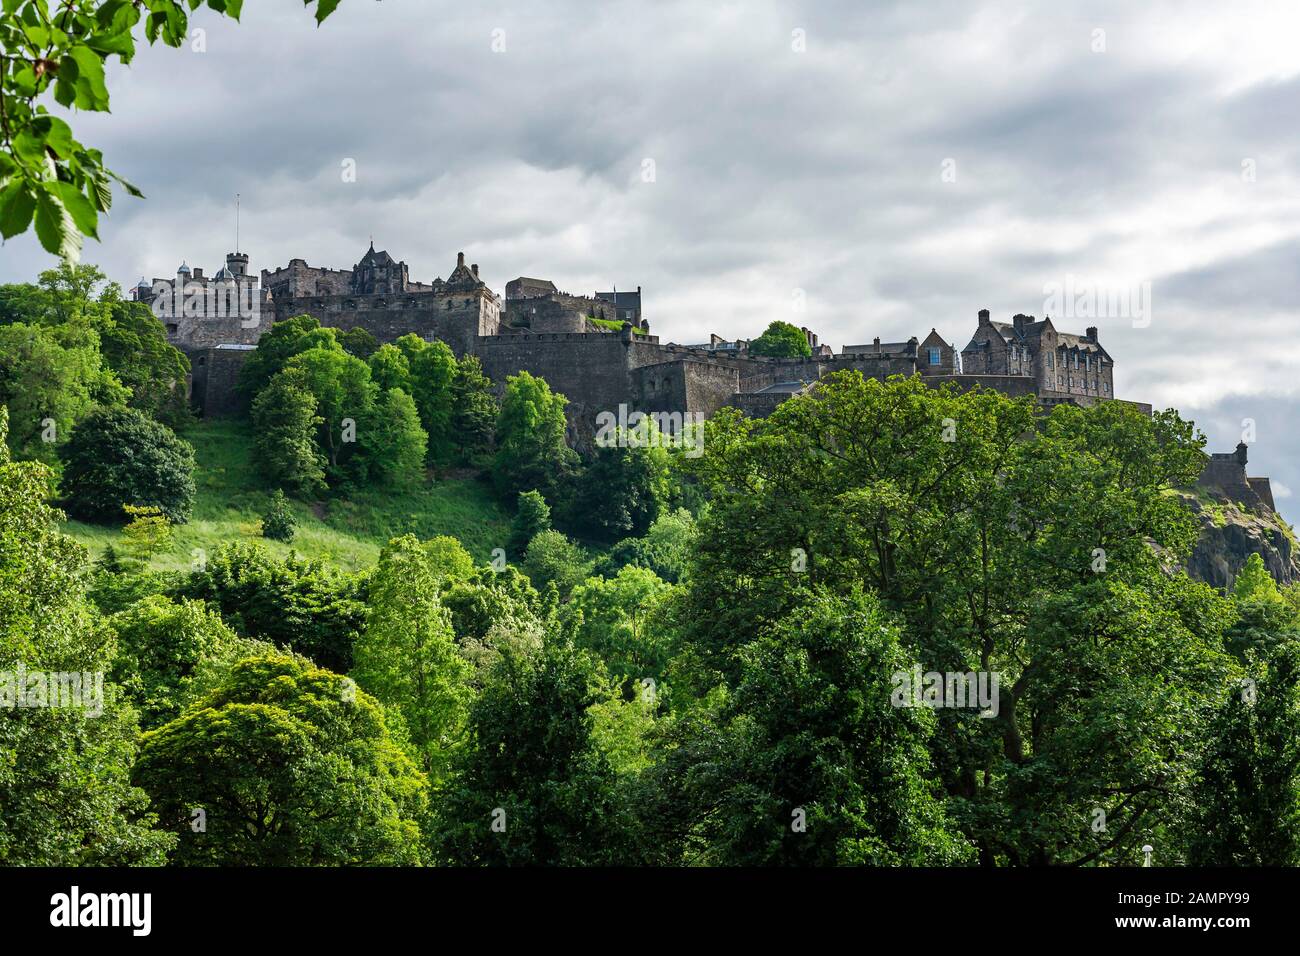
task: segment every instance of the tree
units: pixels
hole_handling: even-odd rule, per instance
[[[252,402],[277,374],[284,370],[290,359],[303,352],[318,348],[341,352],[342,348],[337,341],[337,332],[332,328],[322,328],[318,320],[312,316],[304,314],[273,323],[267,331],[259,337],[256,349],[250,354],[241,367],[237,389],[247,402]]]
[[[568,400],[562,395],[552,392],[545,381],[526,372],[507,378],[506,392],[497,424],[497,450],[493,471],[498,490],[504,496],[535,488],[552,503],[576,464],[577,456],[565,443],[566,422],[564,410]]]
[[[510,538],[507,546],[511,553],[520,554],[526,551],[528,544],[538,533],[550,529],[551,525],[550,509],[542,495],[534,490],[518,493],[516,512],[512,520]]]
[[[336,347],[330,348],[313,348],[296,354],[286,363],[285,372],[294,376],[316,398],[316,414],[321,419],[317,431],[317,440],[328,461],[327,472],[332,478],[342,477],[342,466],[355,451],[357,425],[371,416],[377,395],[366,363]]]
[[[368,361],[379,347],[379,343],[373,334],[361,327],[354,327],[339,336],[339,341],[344,350],[363,361]]]
[[[797,606],[801,591],[820,587],[843,598],[856,588],[875,592],[902,624],[904,643],[926,672],[999,674],[999,714],[987,720],[966,709],[941,709],[931,748],[951,813],[987,865],[1109,862],[1130,859],[1146,833],[1176,824],[1193,764],[1186,741],[1204,733],[1208,714],[1231,668],[1220,648],[1231,610],[1212,591],[1166,569],[1188,553],[1197,533],[1195,518],[1169,490],[1192,483],[1204,466],[1203,439],[1171,410],[1146,416],[1118,402],[1056,407],[1037,417],[1032,403],[989,392],[929,388],[918,379],[866,380],[851,371],[823,378],[816,397],[785,402],[767,419],[747,420],[724,410],[708,422],[708,454],[688,462],[709,493],[683,611],[685,647],[728,688],[735,688],[746,644]],[[1110,825],[1101,840],[1089,825],[1094,807],[1106,812]]]
[[[384,392],[358,427],[359,470],[365,477],[374,479],[383,484],[402,486],[415,483],[422,478],[427,446],[427,438],[414,402],[408,394],[399,388],[391,388]]]
[[[576,644],[592,652],[603,661],[625,689],[633,689],[637,683],[649,679],[661,684],[672,650],[668,629],[652,626],[659,605],[671,588],[651,571],[636,567],[625,567],[612,579],[593,577],[575,587],[570,602],[564,608],[565,616],[571,624]]]
[[[576,491],[566,509],[570,524],[599,539],[612,540],[625,536],[643,536],[667,506],[671,495],[670,460],[659,433],[648,419],[643,419],[646,427],[620,434],[618,443],[596,448],[587,465],[575,478]]]
[[[380,390],[399,388],[410,394],[412,390],[409,365],[405,354],[393,344],[383,344],[368,359],[372,380]]]
[[[572,590],[591,573],[592,563],[581,548],[558,531],[549,530],[540,532],[532,538],[525,555],[524,566],[535,587],[541,589],[553,583],[562,599],[567,597]]]
[[[104,362],[130,392],[128,404],[175,428],[188,424],[193,418],[186,400],[186,377],[190,371],[189,359],[167,341],[165,329],[146,304],[136,302],[114,301],[107,319],[97,325]]]
[[[308,657],[324,667],[342,673],[352,668],[353,645],[365,621],[364,579],[335,572],[321,563],[293,554],[282,560],[275,559],[260,545],[236,543],[218,548],[174,588],[173,596],[202,600],[218,608],[227,624],[240,635],[264,640]]]
[[[356,643],[354,674],[359,684],[383,704],[402,715],[412,742],[421,755],[425,770],[435,782],[441,779],[448,761],[460,742],[470,695],[468,681],[470,666],[457,651],[448,614],[439,597],[441,580],[427,551],[413,535],[392,539],[382,552],[369,586],[369,611],[365,630]]]
[[[95,333],[86,325],[52,327],[21,323],[0,326],[0,403],[9,406],[13,429],[9,437],[9,448],[16,454],[55,464],[58,446],[65,442],[75,426],[97,405],[125,404],[129,394],[103,366]]]
[[[1232,601],[1237,617],[1227,633],[1225,640],[1228,649],[1244,662],[1249,651],[1254,650],[1267,656],[1275,645],[1282,641],[1291,641],[1300,638],[1300,608],[1287,600],[1265,567],[1261,555],[1253,552],[1232,586]]]
[[[152,595],[113,617],[112,622],[119,639],[118,654],[113,666],[112,678],[123,686],[141,713],[141,725],[146,729],[156,727],[178,716],[202,663],[206,660],[231,658],[239,649],[239,639],[222,621],[219,615],[198,601],[174,602],[163,595]]]
[[[445,466],[453,460],[455,439],[452,432],[453,392],[452,388],[457,368],[454,354],[447,344],[439,340],[427,342],[412,332],[397,338],[395,344],[407,359],[409,369],[411,394],[419,411],[421,421],[428,435],[428,461],[435,466]]]
[[[88,520],[107,522],[120,519],[123,505],[152,506],[173,523],[184,523],[189,518],[195,496],[193,448],[164,425],[131,408],[106,408],[93,411],[77,426],[67,444],[61,450],[63,469],[61,488],[70,513]]]
[[[75,140],[69,123],[51,114],[45,104],[50,98],[66,109],[109,112],[105,67],[111,56],[128,65],[135,55],[137,28],[144,17],[143,35],[151,45],[160,37],[167,46],[180,47],[188,36],[187,6],[194,10],[200,0],[151,0],[145,16],[139,4],[94,0],[62,7],[52,16],[43,0],[15,1],[0,6],[0,46],[7,54],[0,75],[0,238],[7,239],[26,231],[33,223],[42,246],[51,254],[76,261],[85,236],[98,240],[98,215],[109,211],[112,200],[111,181],[116,181],[132,195],[141,197],[141,192],[104,165],[101,152]],[[227,0],[208,0],[208,8],[237,20],[243,3]],[[315,14],[318,25],[338,6],[339,0],[319,0]]]
[[[6,444],[7,412],[0,406],[0,670],[0,695],[14,692],[14,665],[21,661],[29,673],[75,673],[83,679],[83,697],[72,706],[6,708],[0,728],[0,866],[160,865],[175,839],[154,829],[158,819],[147,810],[147,796],[130,784],[129,773],[137,753],[138,729],[135,712],[114,682],[101,683],[98,694],[84,692],[106,670],[116,653],[114,632],[85,597],[86,551],[56,527],[61,516],[47,501],[52,476],[44,464],[11,461]]]
[[[469,745],[455,761],[455,772],[438,807],[437,855],[457,865],[610,865],[624,860],[616,773],[596,739],[592,707],[607,699],[596,663],[562,641],[548,640],[540,652],[529,655],[506,649],[492,667],[486,687],[474,703],[469,716]]]
[[[174,527],[158,507],[124,505],[123,510],[131,519],[122,531],[126,540],[128,553],[146,563],[152,556],[169,548],[174,540]]]
[[[272,495],[267,510],[263,515],[261,521],[262,537],[287,543],[293,539],[297,523],[294,515],[283,492],[277,488]]]
[[[637,802],[658,840],[646,841],[660,863],[680,863],[684,859],[718,865],[857,865],[903,866],[960,864],[973,857],[972,848],[946,815],[942,791],[934,779],[927,744],[935,725],[933,711],[893,705],[890,674],[910,672],[912,661],[900,645],[898,632],[873,598],[858,592],[842,597],[816,591],[799,595],[798,607],[742,649],[735,695],[719,707],[715,718],[685,720],[669,751],[652,771],[653,797]]]
[[[777,357],[810,357],[812,353],[806,334],[793,324],[778,320],[770,323],[762,335],[750,342],[749,351],[750,355]]]
[[[490,451],[500,406],[492,392],[492,382],[483,374],[480,360],[475,356],[467,355],[458,360],[452,387],[452,429],[459,462],[472,464]]]
[[[1267,659],[1252,660],[1249,674],[1227,696],[1215,720],[1191,798],[1192,816],[1183,832],[1187,834],[1187,863],[1202,866],[1295,866],[1300,863],[1300,655],[1294,642],[1272,645]]]
[[[618,573],[621,568],[628,566],[644,567],[654,572],[657,576],[674,585],[685,580],[697,533],[695,520],[687,510],[680,508],[675,511],[661,513],[643,537],[623,539],[617,543],[597,566],[598,573],[608,577]]]
[[[270,482],[299,496],[311,498],[325,491],[325,459],[316,445],[316,434],[324,420],[316,413],[317,401],[300,375],[280,372],[253,402],[252,417],[254,428],[253,456]]]
[[[267,655],[238,661],[220,685],[187,708],[174,720],[145,734],[133,779],[149,792],[153,806],[180,838],[171,860],[179,865],[274,866],[406,865],[419,863],[420,819],[426,808],[425,781],[389,730],[383,709],[349,680],[294,657]],[[200,812],[203,828],[193,826]]]

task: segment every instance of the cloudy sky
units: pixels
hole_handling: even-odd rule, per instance
[[[449,273],[461,249],[497,291],[518,274],[550,278],[570,292],[642,287],[651,328],[667,342],[756,335],[773,318],[810,326],[831,346],[923,336],[933,327],[961,348],[984,306],[998,318],[1047,312],[1066,331],[1095,325],[1116,362],[1117,395],[1180,409],[1209,435],[1211,450],[1231,450],[1252,418],[1251,473],[1271,475],[1284,512],[1300,516],[1300,429],[1300,79],[1300,3],[1231,3],[761,2],[444,3],[433,0],[348,0],[319,30],[298,0],[248,0],[239,26],[202,10],[192,19],[203,40],[183,49],[151,48],[111,74],[112,116],[77,115],[73,129],[146,193],[145,202],[123,196],[85,255],[121,281],[173,274],[181,259],[214,272],[235,242],[234,194],[242,195],[241,246],[258,269],[301,257],[316,266],[351,267],[373,237],[424,281]],[[0,282],[28,280],[50,263],[31,236],[0,247]],[[1054,302],[1052,291],[1069,287],[1086,297]]]

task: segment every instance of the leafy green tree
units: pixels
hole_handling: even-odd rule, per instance
[[[1278,642],[1300,640],[1300,608],[1287,600],[1267,570],[1260,555],[1252,552],[1232,588],[1232,601],[1237,617],[1225,636],[1227,647],[1243,661],[1249,651],[1254,650],[1267,655]]]
[[[284,542],[290,542],[295,535],[297,523],[294,515],[283,492],[277,488],[272,494],[268,507],[261,520],[261,528],[263,537]]]
[[[421,755],[424,768],[435,782],[441,778],[462,737],[470,695],[469,682],[470,666],[456,648],[449,616],[440,599],[440,578],[427,551],[413,535],[390,540],[369,583],[369,612],[364,632],[357,641],[353,673],[359,683],[379,701],[402,715],[414,746]]]
[[[251,418],[254,428],[253,457],[271,483],[302,497],[315,497],[325,491],[325,458],[317,446],[316,435],[325,420],[317,414],[317,399],[307,387],[301,373],[285,372],[278,374],[253,402]]]
[[[104,362],[130,392],[128,404],[175,428],[185,426],[193,420],[186,398],[186,377],[190,371],[189,359],[167,341],[164,326],[144,303],[117,301],[112,303],[109,317],[98,326],[100,347]]]
[[[82,706],[13,708],[0,721],[0,866],[160,865],[175,839],[154,829],[158,819],[147,810],[147,796],[130,784],[129,774],[137,753],[138,729],[136,715],[116,684],[105,682],[99,700],[83,699]],[[6,444],[7,412],[0,406],[0,672],[9,672],[7,684],[20,661],[31,672],[74,672],[88,676],[106,671],[117,652],[113,631],[85,596],[86,550],[56,529],[61,516],[47,501],[52,476],[44,464],[11,461]]]
[[[172,523],[183,523],[189,518],[195,496],[193,448],[164,425],[135,409],[107,408],[93,411],[77,426],[67,444],[61,450],[63,469],[61,488],[70,513],[89,520],[106,522],[121,519],[123,505],[155,506]]]
[[[363,361],[368,361],[379,347],[378,341],[372,333],[361,327],[356,327],[338,336],[339,341],[344,350]]]
[[[75,261],[86,236],[98,240],[98,216],[110,210],[113,180],[137,198],[141,192],[104,165],[102,153],[77,141],[68,123],[48,112],[49,99],[66,109],[109,112],[109,94],[104,70],[110,57],[128,65],[135,55],[138,27],[151,45],[160,38],[167,46],[180,47],[188,36],[187,7],[193,11],[201,0],[151,0],[146,4],[109,0],[83,0],[63,5],[52,15],[45,0],[7,0],[0,8],[0,48],[6,52],[0,75],[0,238],[9,239],[33,226],[42,245],[50,254]],[[207,0],[208,8],[238,21],[243,0]],[[339,0],[319,0],[315,14],[318,25],[338,6]]]
[[[699,862],[729,865],[953,865],[971,860],[974,850],[945,813],[944,795],[934,779],[927,744],[936,724],[930,709],[894,706],[891,675],[910,672],[913,662],[900,645],[898,632],[874,599],[857,591],[845,597],[819,592],[800,594],[796,609],[742,649],[736,693],[718,707],[714,719],[684,721],[676,742],[652,772],[652,797],[638,802],[656,839],[645,842],[659,863]]]
[[[439,535],[426,540],[422,544],[423,550],[429,560],[431,569],[437,580],[440,591],[444,591],[457,581],[471,580],[475,574],[475,565],[472,557],[457,538],[447,535]]]
[[[558,531],[548,530],[535,535],[528,546],[523,564],[535,587],[544,588],[553,584],[562,598],[567,598],[570,592],[591,573],[593,563],[587,558],[583,549]]]
[[[321,420],[317,433],[318,443],[328,460],[327,474],[333,477],[342,477],[342,465],[356,452],[357,426],[368,419],[374,409],[377,390],[370,379],[369,369],[365,362],[336,348],[313,348],[296,354],[286,364],[285,373],[299,375],[302,385],[316,397],[316,414]]]
[[[252,402],[277,374],[284,370],[290,359],[303,352],[317,348],[342,352],[335,329],[321,327],[319,321],[312,316],[304,314],[273,323],[267,331],[259,337],[256,349],[248,356],[240,370],[238,390],[247,402]]]
[[[751,355],[777,357],[811,357],[811,347],[804,332],[792,324],[778,320],[770,323],[762,335],[750,342],[749,351]]]
[[[684,610],[684,643],[700,663],[734,687],[747,642],[794,609],[800,590],[820,587],[843,597],[856,588],[875,591],[904,626],[904,642],[926,671],[1001,674],[998,717],[986,720],[965,709],[942,709],[931,747],[951,812],[987,865],[1109,862],[1130,859],[1145,834],[1176,822],[1193,766],[1188,741],[1202,734],[1230,664],[1219,650],[1231,610],[1207,589],[1166,570],[1189,552],[1197,532],[1194,516],[1167,490],[1192,483],[1204,465],[1203,440],[1172,411],[1147,416],[1117,402],[1057,407],[1036,417],[1032,403],[989,392],[929,388],[917,378],[878,382],[849,371],[824,378],[814,399],[787,401],[765,420],[746,420],[725,410],[709,421],[708,454],[689,462],[709,493]],[[1102,840],[1089,827],[1094,806],[1106,811],[1111,824]]]
[[[530,541],[541,531],[549,530],[551,526],[551,513],[545,499],[538,491],[532,490],[518,493],[516,512],[512,520],[510,538],[507,546],[511,553],[524,553]]]
[[[419,863],[420,819],[427,810],[426,781],[389,730],[382,707],[349,680],[294,657],[269,655],[238,661],[220,685],[185,709],[177,719],[145,734],[133,779],[148,792],[159,815],[172,824],[180,840],[171,860],[179,865],[274,866],[404,865]],[[196,810],[202,813],[203,828],[194,827]]]
[[[156,727],[178,716],[200,664],[206,659],[230,659],[239,649],[238,638],[222,621],[219,615],[198,601],[174,602],[160,594],[146,598],[112,618],[112,623],[119,640],[118,654],[111,673],[112,679],[122,685],[140,712],[144,729]]]
[[[643,537],[626,538],[618,542],[597,565],[597,572],[607,577],[615,576],[622,567],[633,566],[648,568],[665,581],[674,584],[684,581],[688,572],[690,558],[695,545],[696,523],[689,511],[680,508],[674,511],[664,511],[655,521]]]
[[[372,380],[380,390],[399,388],[410,394],[412,390],[409,364],[405,354],[393,344],[383,344],[368,359]]]
[[[469,719],[470,743],[455,763],[455,773],[439,804],[436,851],[440,858],[460,865],[609,865],[626,859],[616,773],[596,736],[592,707],[607,699],[597,664],[562,641],[548,641],[538,654],[522,654],[506,647],[491,670],[487,684],[472,706]]]
[[[435,466],[441,467],[450,463],[454,457],[455,437],[453,433],[453,384],[457,369],[456,359],[450,347],[439,339],[429,343],[412,332],[397,338],[395,344],[407,360],[409,369],[411,394],[419,411],[421,421],[428,436],[428,461]]]
[[[562,395],[552,392],[545,381],[526,372],[507,378],[506,392],[497,424],[497,449],[493,471],[499,494],[508,495],[532,489],[538,490],[552,503],[576,466],[577,456],[565,443],[566,423],[564,409],[568,400]]]
[[[204,600],[219,610],[225,622],[241,636],[259,638],[308,657],[331,670],[344,673],[352,667],[353,646],[366,619],[364,579],[331,570],[322,563],[294,555],[279,561],[257,544],[235,543],[218,548],[175,587],[173,596]]]
[[[574,588],[570,602],[564,607],[564,618],[570,623],[576,644],[596,654],[626,689],[633,689],[644,680],[662,682],[673,650],[667,629],[655,625],[659,605],[672,587],[645,568],[625,567],[615,577],[608,579],[593,577]]]
[[[358,426],[358,437],[360,466],[358,470],[366,477],[391,485],[411,485],[422,479],[427,446],[427,438],[414,402],[408,394],[399,388],[392,388],[385,391]]]
[[[473,643],[484,645],[493,629],[500,627],[516,630],[525,629],[531,625],[540,625],[547,612],[544,602],[528,578],[511,565],[498,572],[487,567],[478,568],[470,577],[453,582],[443,593],[441,599],[451,616],[453,631],[458,642],[463,646]]]
[[[146,506],[123,505],[123,511],[131,519],[122,530],[128,553],[146,562],[155,555],[170,548],[174,540],[174,527],[158,507]]]
[[[1183,832],[1187,835],[1187,863],[1202,866],[1295,866],[1300,864],[1300,654],[1294,641],[1271,645],[1268,659],[1251,661],[1250,675],[1228,694],[1216,717],[1193,791],[1191,819]]]
[[[641,537],[668,506],[672,490],[669,454],[652,424],[646,419],[647,427],[622,435],[626,441],[596,448],[589,461],[575,479],[576,491],[567,506],[568,524],[581,529],[596,538],[611,540],[626,536]]]
[[[9,406],[13,429],[9,437],[9,447],[15,454],[55,464],[58,446],[66,441],[75,426],[97,405],[125,404],[129,394],[103,366],[95,333],[85,324],[74,327],[54,327],[15,323],[0,327],[0,403]]]
[[[492,389],[492,381],[483,374],[480,360],[475,356],[467,355],[458,360],[452,387],[452,418],[451,427],[459,461],[468,464],[477,462],[490,452],[500,408]]]

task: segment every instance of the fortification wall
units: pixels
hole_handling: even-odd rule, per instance
[[[629,374],[632,365],[629,354],[638,345],[625,343],[620,336],[600,333],[546,333],[533,335],[501,336],[479,336],[472,347],[482,362],[484,373],[502,389],[507,377],[525,371],[545,379],[553,391],[560,392],[570,399],[570,416],[593,420],[599,411],[616,411],[620,403],[632,404],[635,400]]]
[[[243,404],[236,388],[243,364],[252,353],[250,349],[203,348],[186,352],[191,362],[191,381],[190,394],[191,404],[200,410],[204,417],[225,416],[237,414],[243,410]]]
[[[493,335],[498,329],[494,307],[479,293],[432,294],[428,293],[408,293],[396,295],[304,297],[275,301],[277,321],[301,314],[313,315],[322,325],[346,331],[362,326],[382,343],[391,342],[402,335],[413,332],[427,339],[437,338],[445,341],[458,356],[474,351],[476,336]]]

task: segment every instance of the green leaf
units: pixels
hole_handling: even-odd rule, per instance
[[[41,191],[36,194],[36,206],[34,220],[36,233],[43,247],[49,252],[62,258],[75,262],[79,259],[82,242],[82,236],[73,225],[71,218],[60,202],[49,192]]]
[[[70,128],[66,122],[56,117],[48,116],[43,116],[33,122],[33,127],[44,137],[45,145],[50,149],[62,160],[67,160],[77,147]]]
[[[317,0],[317,9],[315,14],[315,18],[318,25],[334,12],[342,0]],[[311,0],[305,0],[306,5],[310,5]]]
[[[84,194],[73,184],[61,181],[50,184],[50,188],[56,194],[71,218],[77,230],[82,234],[98,240],[97,227],[97,213],[94,207]]]
[[[111,188],[106,178],[95,176],[89,179],[92,191],[92,196],[96,209],[101,212],[109,212],[112,202],[112,193]]]
[[[30,224],[35,206],[35,201],[28,189],[26,181],[20,178],[14,180],[0,194],[0,236],[7,239],[24,232]]]
[[[136,186],[110,170],[103,170],[121,185],[132,196],[138,198],[145,198],[144,194]]]
[[[65,64],[69,59],[76,64],[77,71],[75,104],[80,108],[98,111],[108,110],[109,98],[105,82],[103,61],[97,53],[88,46],[79,45],[72,48],[64,59]]]

